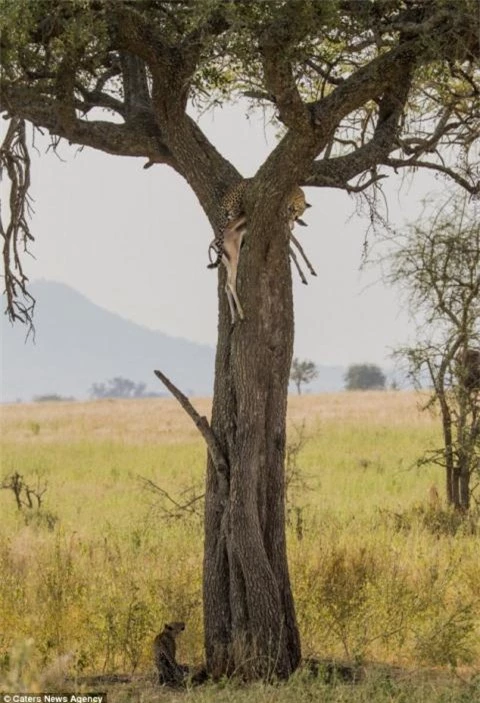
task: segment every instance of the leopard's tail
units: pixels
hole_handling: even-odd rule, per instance
[[[216,241],[218,240],[213,240],[210,244],[208,250],[208,255],[210,262],[206,267],[210,269],[217,268],[220,264],[222,259],[223,253],[222,246]],[[217,257],[215,261],[212,261],[212,257],[211,252],[213,251],[216,253]]]

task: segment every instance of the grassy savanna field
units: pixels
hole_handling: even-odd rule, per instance
[[[2,479],[18,471],[31,486],[47,484],[40,513],[17,510],[12,490],[0,490],[1,531],[0,536],[0,688],[34,691],[88,686],[88,675],[134,674],[131,684],[116,685],[111,694],[114,699],[225,701],[480,701],[480,549],[474,522],[459,526],[432,494],[432,485],[444,496],[442,471],[434,466],[413,467],[423,450],[439,446],[439,423],[431,414],[419,411],[419,396],[405,392],[372,392],[293,397],[289,398],[289,459],[288,526],[290,567],[304,656],[365,663],[366,679],[357,685],[329,684],[299,673],[287,685],[242,687],[238,684],[216,684],[180,693],[154,688],[151,642],[166,620],[185,620],[187,627],[178,644],[178,660],[195,666],[202,662],[202,513],[178,513],[169,499],[147,489],[144,479],[150,480],[180,504],[195,496],[200,509],[206,449],[194,426],[173,399],[11,405],[2,407]],[[210,400],[194,400],[198,411],[209,415]]]

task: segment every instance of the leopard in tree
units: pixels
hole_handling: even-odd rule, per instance
[[[224,233],[229,224],[240,218],[243,212],[243,198],[248,185],[252,179],[244,179],[231,189],[224,198],[222,205],[223,219],[220,226],[221,234],[212,241],[209,247],[209,253],[210,263],[207,268],[214,268],[218,267],[222,259]],[[307,226],[301,217],[307,208],[312,206],[306,202],[304,191],[298,185],[292,190],[287,209],[289,226],[292,231],[295,222],[303,226]],[[211,249],[217,253],[217,259],[212,262],[210,255]]]
[[[227,272],[227,282],[225,287],[231,314],[232,322],[235,322],[236,314],[243,320],[244,314],[236,290],[236,279],[241,245],[247,229],[246,224],[246,217],[243,213],[243,198],[247,187],[251,179],[245,179],[238,184],[228,192],[223,201],[222,208],[224,215],[224,220],[220,228],[221,234],[211,242],[208,251],[210,262],[207,268],[217,268],[221,262],[225,265]],[[300,217],[310,205],[306,201],[304,191],[297,185],[290,195],[287,210],[289,227],[292,231],[295,223],[305,226],[307,225]],[[293,243],[300,253],[312,275],[316,276],[316,273],[298,241],[291,231],[290,238],[291,242],[289,252],[303,283],[308,284],[292,246]],[[211,255],[212,249],[217,255],[216,261],[212,261]]]

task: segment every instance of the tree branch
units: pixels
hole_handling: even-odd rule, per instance
[[[111,154],[128,156],[145,157],[156,163],[168,164],[181,173],[178,165],[168,148],[162,140],[160,130],[150,123],[138,120],[133,124],[121,124],[105,121],[87,121],[71,115],[67,120],[59,118],[58,105],[57,101],[40,94],[33,88],[5,86],[0,96],[0,110],[30,121],[37,126],[45,128],[52,134],[66,139],[71,142],[95,148]]]
[[[325,132],[331,131],[346,116],[363,105],[369,100],[379,99],[384,94],[389,95],[390,100],[398,101],[394,94],[403,92],[405,96],[404,103],[409,90],[402,91],[404,76],[409,87],[414,66],[419,60],[419,51],[414,41],[404,43],[392,50],[375,58],[366,65],[358,69],[333,90],[328,96],[310,105],[314,123]]]
[[[200,416],[186,396],[159,370],[153,371],[157,377],[165,386],[169,390],[192,420],[203,437],[207,446],[211,458],[217,473],[219,481],[225,490],[224,495],[228,497],[229,468],[228,463],[216,437],[211,428],[205,416]]]
[[[223,195],[240,177],[237,171],[215,148],[185,110],[191,82],[202,47],[202,36],[222,30],[219,22],[212,16],[202,26],[200,34],[191,33],[179,38],[177,45],[167,46],[160,24],[148,21],[148,15],[141,12],[141,3],[120,3],[106,0],[103,10],[108,23],[110,41],[102,60],[107,71],[103,70],[93,92],[83,93],[85,102],[75,99],[72,104],[72,75],[67,64],[57,90],[53,94],[51,85],[32,85],[31,81],[10,82],[5,78],[0,97],[0,109],[28,120],[71,142],[88,146],[116,155],[141,156],[148,159],[146,167],[158,162],[168,164],[183,176],[190,171],[189,181],[206,210],[213,226],[221,220],[220,205]],[[96,98],[98,106],[116,109],[126,119],[125,124],[97,120],[90,122],[77,116],[74,109],[90,111]],[[122,72],[125,95],[125,105],[121,108],[114,97],[105,94],[103,81],[118,71]],[[112,67],[112,58],[114,49],[123,55],[121,64]],[[88,58],[85,54],[78,63],[78,71],[88,70]],[[150,96],[145,73],[146,63],[152,78],[152,96]],[[141,98],[132,103],[135,89],[140,89]],[[182,41],[190,36],[191,42]]]
[[[28,279],[23,269],[19,248],[23,246],[23,251],[28,251],[28,242],[34,240],[30,232],[28,222],[30,175],[30,159],[26,142],[26,134],[24,121],[16,117],[11,120],[4,140],[0,148],[0,171],[6,169],[10,183],[10,196],[9,200],[10,218],[6,230],[0,217],[0,234],[4,240],[3,249],[3,256],[5,287],[7,302],[6,312],[9,318],[13,322],[17,320],[28,325],[30,331],[34,332],[33,321],[34,299],[27,289]]]
[[[342,77],[336,77],[332,75],[333,65],[334,64],[330,64],[328,70],[324,70],[322,66],[312,59],[307,59],[305,63],[309,67],[321,76],[324,80],[328,84],[337,86],[342,84],[346,80]]]
[[[93,90],[87,88],[78,81],[76,83],[75,88],[82,96],[85,101],[81,104],[76,103],[76,108],[85,113],[96,107],[104,108],[115,111],[125,119],[126,117],[126,109],[125,104],[118,99],[109,94],[104,92],[105,85],[113,78],[122,73],[117,61],[113,63],[115,64],[111,66],[100,75],[95,82]]]
[[[82,95],[82,100],[75,99],[75,109],[84,115],[96,108],[103,108],[115,112],[124,118],[125,116],[125,110],[124,105],[121,101],[106,93],[96,90],[90,91],[80,84],[76,83],[75,90]]]
[[[114,44],[117,48],[131,53],[141,58],[149,65],[167,60],[169,50],[160,33],[155,31],[154,25],[150,24],[133,3],[121,2],[117,0],[107,0],[106,6]]]
[[[406,102],[407,93],[403,97],[397,93],[397,114],[391,111],[389,123],[382,119],[382,113],[388,116],[388,94],[385,95],[380,104],[379,118],[372,139],[366,144],[343,156],[318,161],[314,163],[311,174],[305,179],[304,184],[325,187],[333,187],[349,189],[348,180],[377,165],[385,165],[393,168],[422,167],[440,172],[451,178],[469,192],[475,194],[479,192],[480,184],[479,180],[475,181],[473,174],[470,180],[459,172],[440,163],[420,160],[422,154],[435,152],[443,136],[462,126],[461,117],[457,118],[461,121],[453,124],[449,119],[455,109],[454,105],[447,105],[439,114],[437,124],[429,138],[418,137],[400,138],[397,133],[397,124],[401,116],[399,107]],[[390,157],[390,153],[400,146],[409,158]],[[403,81],[397,79],[390,90],[395,90],[394,85],[403,86]],[[465,120],[470,119],[467,113]]]
[[[357,186],[349,186],[347,181],[373,168],[388,156],[391,151],[397,148],[399,123],[406,105],[412,81],[414,61],[412,57],[407,65],[398,64],[392,67],[392,80],[386,89],[379,103],[378,118],[372,138],[368,143],[343,156],[329,158],[314,162],[310,175],[304,180],[303,185],[315,185],[323,187],[331,187],[344,188],[353,192],[366,189],[367,185]],[[369,181],[368,186],[383,176],[381,176],[376,175]]]
[[[288,57],[289,43],[287,38],[278,35],[278,29],[275,25],[262,34],[260,41],[260,49],[264,71],[265,85],[268,93],[272,95],[279,112],[279,117],[284,124],[297,130],[303,127],[311,127],[309,112],[299,93],[293,74],[292,64]]]
[[[152,89],[151,104],[156,124],[160,127],[162,138],[176,164],[175,169],[182,174],[190,173],[189,183],[201,201],[213,226],[224,217],[219,208],[223,195],[240,177],[236,169],[217,150],[186,111],[191,84],[206,38],[222,31],[225,26],[220,15],[214,10],[204,23],[175,44],[167,45],[164,36],[139,12],[130,4],[115,1],[109,3],[109,11],[114,22],[113,37],[114,45],[121,51],[130,53],[146,63],[152,76]]]
[[[149,491],[160,496],[165,499],[174,506],[173,509],[162,508],[164,513],[166,513],[167,518],[181,518],[187,513],[195,515],[199,515],[200,512],[195,504],[197,503],[205,498],[205,492],[199,495],[195,495],[185,502],[181,503],[170,495],[166,490],[162,488],[150,479],[146,478],[142,476],[138,476],[139,481],[142,483],[144,488]]]
[[[405,159],[388,157],[381,162],[385,165],[393,167],[395,169],[409,167],[414,167],[423,168],[436,171],[449,177],[457,183],[469,193],[476,195],[480,193],[480,176],[477,171],[477,178],[479,178],[476,182],[470,182],[457,172],[450,168],[438,163],[424,161],[415,157]]]
[[[407,100],[415,67],[422,49],[412,40],[372,60],[364,67],[358,69],[326,97],[309,105],[314,128],[306,137],[305,130],[290,130],[257,173],[255,180],[260,179],[265,185],[265,191],[272,180],[278,180],[281,173],[286,190],[294,184],[316,185],[344,187],[350,179],[375,166],[392,150],[398,133],[398,124]],[[343,118],[370,100],[380,100],[377,124],[373,139],[364,147],[360,147],[351,154],[326,161],[314,162],[315,157],[325,148]],[[339,177],[338,171],[334,170],[335,165],[343,167],[344,173]],[[303,153],[303,164],[300,158]]]

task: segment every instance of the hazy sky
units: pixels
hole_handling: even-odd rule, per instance
[[[81,151],[64,145],[59,150],[64,162],[51,151],[44,153],[48,142],[35,138],[41,155],[33,152],[31,191],[35,202],[31,228],[36,240],[30,249],[36,258],[28,261],[27,270],[32,280],[43,278],[67,283],[97,304],[134,321],[172,335],[215,345],[217,322],[217,273],[207,269],[207,246],[213,236],[207,220],[189,186],[169,167],[158,165],[144,171],[145,160],[111,156],[86,148]],[[309,286],[301,285],[295,270],[296,355],[324,364],[344,365],[365,361],[389,365],[390,347],[406,341],[408,330],[407,316],[402,312],[398,295],[378,282],[379,270],[360,271],[363,242],[369,219],[356,213],[357,199],[338,190],[308,188],[306,197],[313,207],[305,213],[309,227],[296,230],[319,276],[309,279]],[[246,177],[252,175],[276,142],[274,132],[259,115],[247,118],[241,106],[219,109],[202,117],[199,123],[210,138]],[[398,194],[401,179],[392,175],[385,187],[391,222],[398,223],[418,217],[420,200],[438,183],[418,172]]]

